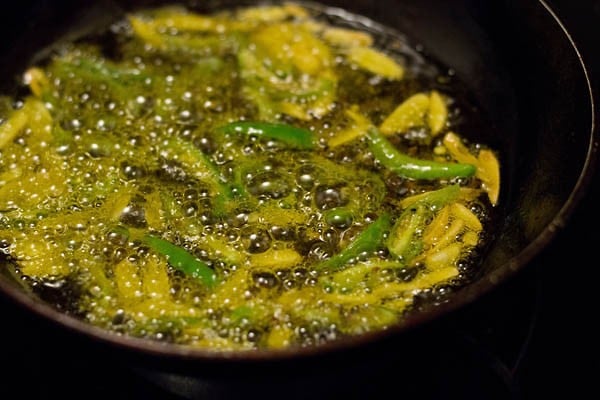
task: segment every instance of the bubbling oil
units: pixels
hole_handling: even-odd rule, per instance
[[[403,36],[362,17],[323,7],[290,4],[230,10],[207,15],[181,8],[140,10],[101,33],[58,45],[50,57],[28,71],[30,96],[11,100],[15,111],[4,116],[0,152],[0,232],[5,263],[35,294],[65,313],[119,334],[213,350],[243,350],[317,345],[399,324],[422,303],[442,302],[453,289],[467,282],[487,239],[487,229],[493,210],[480,176],[431,180],[409,179],[385,169],[373,154],[363,121],[380,127],[401,103],[416,93],[443,93],[448,115],[439,133],[423,123],[387,135],[392,145],[418,158],[456,161],[441,137],[461,129],[460,87],[445,70],[412,48]],[[388,247],[390,236],[408,234],[398,227],[411,198],[454,185],[461,187],[461,194],[449,204],[428,209],[426,218],[410,232],[417,254],[395,254]],[[297,150],[274,138],[221,132],[217,128],[233,121],[268,121],[302,127],[316,139],[311,150]],[[364,232],[385,215],[394,223],[380,237],[368,238]],[[324,268],[332,258],[358,247],[333,268]],[[209,286],[198,277],[207,270],[213,274]],[[475,143],[470,148],[474,159],[485,144]],[[160,245],[147,239],[149,234],[160,238]],[[5,128],[20,123],[21,129]]]

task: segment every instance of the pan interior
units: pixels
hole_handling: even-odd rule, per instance
[[[580,184],[589,156],[592,106],[585,72],[573,45],[559,23],[542,2],[534,1],[521,2],[505,1],[480,3],[475,1],[446,2],[433,0],[416,1],[382,1],[375,3],[360,0],[351,2],[332,1],[327,4],[367,16],[386,26],[394,26],[422,48],[424,54],[450,67],[457,78],[467,86],[477,112],[489,126],[480,130],[481,140],[497,148],[502,156],[502,181],[505,189],[500,202],[502,218],[477,280],[444,307],[434,309],[415,319],[415,324],[430,319],[475,299],[525,267],[534,256],[552,241],[555,231],[566,223],[582,188]],[[15,23],[4,36],[11,39],[3,41],[2,77],[14,76],[41,53],[37,50],[53,44],[54,40],[75,37],[106,26],[126,10],[160,3],[133,1],[118,4],[108,1],[94,2],[91,7],[71,1],[58,1],[50,7],[45,1],[28,10],[33,22],[26,24]],[[1,288],[50,318],[57,318],[53,311],[28,299],[9,278],[2,277]],[[225,1],[209,1],[194,5],[199,9],[211,9],[240,3]],[[11,90],[15,81],[2,80],[3,89]],[[66,320],[67,325],[87,331],[75,322]]]

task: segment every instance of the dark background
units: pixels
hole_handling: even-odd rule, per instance
[[[402,363],[402,356],[390,355],[390,360],[366,382],[352,376],[357,389],[353,392],[338,392],[348,398],[369,397],[376,398],[389,389],[396,391],[401,396],[418,394],[420,398],[501,399],[538,399],[550,394],[569,398],[594,397],[600,366],[600,330],[598,326],[600,283],[596,279],[600,265],[600,211],[600,180],[597,173],[590,189],[566,227],[559,234],[553,245],[536,258],[529,268],[478,302],[458,312],[446,326],[455,343],[454,352],[439,354],[439,359],[432,359],[430,369],[421,371],[422,381],[412,381],[413,388],[402,382],[402,370],[392,363]],[[178,398],[146,377],[134,372],[124,363],[111,364],[112,358],[94,353],[86,354],[77,339],[67,335],[48,324],[24,313],[10,301],[0,298],[0,399],[57,399],[68,398],[97,399],[156,399],[173,400]],[[553,0],[549,2],[572,35],[589,69],[596,96],[600,95],[600,0]],[[224,396],[225,390],[207,390],[202,398],[238,398],[235,394],[244,392],[238,388],[231,390],[232,396]],[[289,397],[290,393],[281,392],[281,398]]]

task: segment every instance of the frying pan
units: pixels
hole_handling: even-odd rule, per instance
[[[72,335],[92,352],[109,352],[153,379],[180,377],[222,379],[236,377],[245,384],[256,383],[257,390],[265,383],[264,376],[290,382],[284,377],[320,377],[325,380],[330,369],[349,368],[347,360],[375,360],[390,351],[403,351],[408,360],[418,360],[418,348],[405,343],[433,343],[441,347],[445,339],[436,333],[436,327],[458,310],[476,302],[526,270],[543,249],[551,246],[557,235],[567,224],[589,187],[594,170],[599,134],[594,125],[595,101],[586,68],[577,48],[557,16],[546,2],[539,0],[455,1],[437,0],[330,0],[322,3],[360,14],[403,33],[408,41],[429,57],[450,68],[471,96],[475,112],[484,116],[490,128],[478,133],[480,140],[500,151],[503,189],[495,235],[474,282],[453,294],[448,302],[414,315],[404,325],[318,347],[269,352],[215,354],[113,335],[59,313],[26,293],[8,276],[0,275],[0,292],[24,312],[33,314]],[[17,74],[55,40],[72,38],[109,23],[127,10],[164,3],[159,1],[100,1],[49,0],[22,2],[3,38],[0,49],[0,88],[5,91],[13,90]],[[199,10],[251,2],[209,0],[190,3]]]

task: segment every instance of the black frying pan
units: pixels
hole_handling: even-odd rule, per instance
[[[489,129],[481,133],[481,140],[500,150],[504,191],[501,198],[501,216],[495,239],[481,266],[481,272],[474,283],[455,294],[449,303],[415,316],[401,327],[346,340],[322,347],[273,353],[214,355],[192,350],[169,348],[153,343],[113,336],[60,314],[25,294],[5,276],[0,276],[0,292],[26,313],[32,313],[71,335],[90,350],[108,350],[119,359],[125,360],[153,379],[177,376],[200,378],[228,379],[233,376],[259,390],[276,377],[286,384],[290,376],[328,379],[328,371],[346,367],[348,358],[373,361],[391,351],[403,351],[409,360],[418,360],[419,344],[443,343],[444,338],[436,334],[437,324],[465,306],[476,302],[526,270],[544,249],[552,245],[557,234],[566,226],[590,185],[599,133],[594,130],[594,101],[585,66],[574,44],[556,16],[546,3],[535,0],[461,1],[431,0],[347,1],[335,0],[326,3],[364,15],[404,33],[413,44],[422,46],[424,53],[454,70],[457,78],[467,87],[477,111],[490,123]],[[58,0],[23,3],[24,13],[15,14],[10,34],[2,42],[1,87],[8,91],[14,84],[13,78],[32,58],[36,52],[59,38],[75,36],[109,22],[124,10],[139,6],[161,3],[156,1],[84,2]],[[240,2],[211,0],[195,2],[200,9]]]

